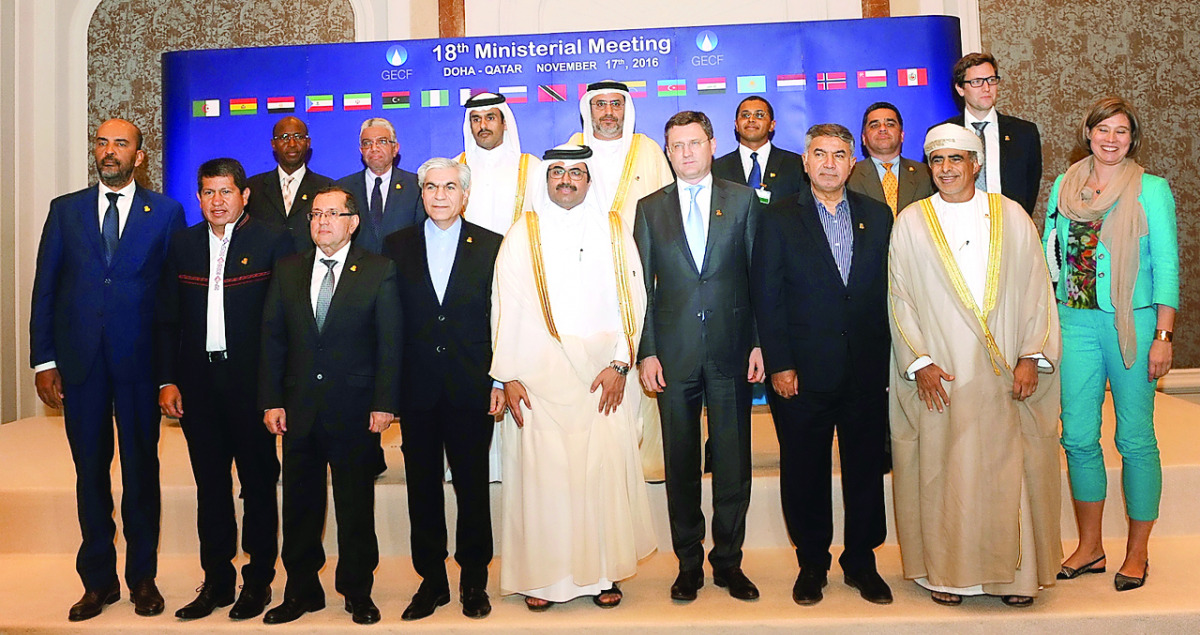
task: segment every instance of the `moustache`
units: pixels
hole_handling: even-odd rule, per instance
[[[573,192],[577,191],[578,188],[572,184],[568,183],[562,183],[555,188],[560,191],[564,191],[564,190]]]

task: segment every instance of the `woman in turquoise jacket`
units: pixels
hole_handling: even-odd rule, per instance
[[[1108,97],[1095,103],[1079,128],[1079,143],[1091,153],[1057,178],[1050,195],[1044,238],[1048,263],[1056,286],[1063,345],[1061,375],[1063,446],[1066,454],[1079,536],[1078,546],[1062,565],[1059,580],[1106,571],[1101,525],[1107,485],[1105,468],[1099,440],[1106,381],[1110,384],[1116,415],[1115,444],[1122,457],[1122,477],[1129,528],[1125,558],[1113,582],[1119,592],[1143,586],[1148,573],[1148,538],[1159,511],[1163,475],[1152,421],[1156,383],[1172,365],[1172,332],[1178,300],[1178,253],[1174,199],[1165,179],[1147,174],[1132,158],[1140,145],[1140,129],[1134,109],[1122,98]]]

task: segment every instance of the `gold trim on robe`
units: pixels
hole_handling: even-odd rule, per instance
[[[549,334],[556,340],[561,341],[555,326],[549,302],[548,288],[546,282],[540,235],[540,228],[537,213],[529,210],[526,214],[526,221],[534,279],[544,320]]]
[[[530,156],[532,156],[526,153],[521,153],[518,172],[518,181],[512,220],[513,224],[519,219],[522,213],[525,199],[526,181]],[[456,157],[455,161],[464,165],[468,165],[465,151]]]

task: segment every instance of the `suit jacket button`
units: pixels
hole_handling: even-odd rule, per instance
[[[111,285],[112,283],[112,282],[111,278],[107,278],[104,280],[104,284],[107,285]]]
[[[850,301],[851,300],[851,296],[848,294],[847,293],[844,297],[845,302],[846,301]]]
[[[441,353],[445,351],[445,347],[440,345],[436,347],[436,352]]]
[[[844,330],[842,332],[841,330],[841,335],[844,336],[848,335],[848,331]]]
[[[439,315],[437,318],[439,322],[444,322],[446,318],[445,317],[444,315]]]
[[[319,381],[323,379],[323,374],[319,373],[318,372],[315,376],[316,380],[318,380]]]

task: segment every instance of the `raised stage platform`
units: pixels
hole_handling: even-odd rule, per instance
[[[777,447],[769,414],[754,415],[754,485],[747,534],[745,570],[763,592],[760,601],[738,602],[708,581],[696,603],[675,605],[666,594],[677,567],[670,550],[663,485],[649,486],[661,551],[645,561],[634,578],[622,584],[626,597],[618,610],[600,611],[585,598],[538,615],[527,611],[518,597],[497,598],[498,561],[492,566],[493,615],[479,622],[462,617],[456,600],[429,619],[407,624],[398,619],[418,583],[409,559],[406,501],[397,426],[384,439],[390,468],[377,485],[377,526],[382,558],[373,595],[384,617],[372,630],[447,633],[534,631],[612,632],[627,629],[657,633],[783,632],[804,628],[819,632],[988,633],[1011,629],[1037,633],[1111,632],[1200,633],[1200,507],[1195,503],[1200,487],[1200,405],[1159,393],[1156,419],[1164,469],[1163,511],[1151,542],[1152,573],[1145,589],[1119,594],[1112,589],[1112,574],[1123,555],[1125,525],[1120,502],[1119,458],[1112,446],[1112,411],[1106,406],[1105,442],[1111,492],[1104,532],[1111,570],[1105,575],[1092,575],[1045,590],[1031,609],[1007,609],[995,598],[969,598],[957,609],[933,604],[925,591],[901,579],[899,553],[893,531],[878,554],[880,572],[892,586],[897,600],[892,606],[869,605],[843,583],[835,565],[823,603],[799,608],[789,598],[797,567],[779,510]],[[195,492],[182,435],[177,425],[165,420],[162,438],[163,526],[158,584],[166,599],[167,612],[154,618],[135,617],[126,596],[96,619],[76,624],[66,622],[66,611],[83,591],[73,568],[79,537],[73,492],[74,474],[60,418],[37,417],[0,425],[0,578],[0,633],[135,633],[243,631],[332,632],[354,628],[333,589],[332,565],[337,555],[331,515],[325,541],[332,560],[323,572],[329,607],[289,625],[268,627],[257,621],[234,623],[220,613],[191,624],[174,619],[173,611],[192,599],[201,579],[195,531]],[[1064,549],[1072,549],[1076,530],[1069,507],[1063,507]],[[282,595],[284,573],[281,566],[275,585],[276,600]],[[499,485],[493,485],[493,516],[498,515]],[[840,517],[840,492],[835,485],[834,500]],[[840,540],[840,523],[835,526],[835,542]],[[450,561],[452,585],[457,572]],[[1068,501],[1064,466],[1064,502]]]

